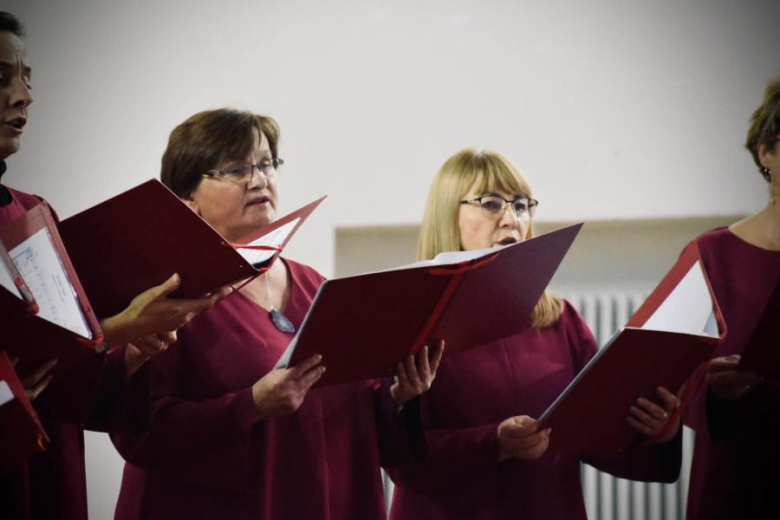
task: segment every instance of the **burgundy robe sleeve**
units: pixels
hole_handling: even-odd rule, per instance
[[[93,356],[72,370],[53,381],[35,402],[36,407],[48,415],[61,421],[80,425],[86,429],[98,431],[123,431],[131,427],[134,422],[128,404],[146,400],[148,388],[144,374],[146,368],[142,367],[129,379],[126,374],[125,355],[125,346],[118,346],[110,349],[106,354]]]
[[[243,485],[244,479],[233,481],[227,475],[246,476],[254,425],[261,426],[254,403],[251,386],[237,392],[228,392],[216,398],[197,400],[192,400],[180,397],[186,385],[186,350],[179,343],[151,360],[151,415],[147,430],[140,435],[125,434],[112,436],[115,445],[125,459],[136,466],[147,469],[175,470],[178,476],[191,479],[200,483],[207,482],[218,488]],[[213,467],[224,467],[229,465],[235,466],[226,471],[212,472]]]
[[[390,378],[384,378],[376,383],[375,391],[376,411],[376,423],[377,439],[381,464],[384,467],[398,466],[411,463],[414,459],[413,452],[415,439],[419,437],[421,430],[416,408],[419,402],[419,397],[402,406],[398,405],[392,397],[389,389],[394,381]]]

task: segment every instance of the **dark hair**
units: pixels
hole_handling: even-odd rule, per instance
[[[759,145],[763,144],[774,151],[780,135],[780,76],[771,81],[766,88],[762,104],[755,110],[750,119],[750,125],[747,135],[745,146],[751,154],[756,165],[767,182],[771,182],[771,176],[761,163],[758,153]]]
[[[168,145],[162,157],[161,181],[177,195],[182,198],[189,198],[202,179],[202,175],[225,161],[243,159],[251,152],[254,145],[254,130],[266,137],[274,159],[278,156],[279,127],[272,118],[243,111],[225,108],[197,113],[176,127],[170,134]]]
[[[0,31],[8,31],[20,38],[25,37],[25,29],[23,23],[16,17],[10,13],[4,11],[0,11]]]

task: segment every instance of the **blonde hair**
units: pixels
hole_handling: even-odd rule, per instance
[[[437,173],[431,185],[419,237],[417,256],[419,260],[431,259],[441,252],[462,250],[462,246],[458,219],[461,200],[475,184],[479,193],[494,192],[498,191],[510,194],[522,194],[532,197],[530,186],[520,172],[509,160],[495,152],[464,149],[451,157],[445,162]],[[546,290],[535,307],[533,321],[534,328],[540,328],[555,324],[563,311],[563,300]],[[534,236],[533,227],[530,226],[525,240]]]

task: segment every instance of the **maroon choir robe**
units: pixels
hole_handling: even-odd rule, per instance
[[[551,449],[534,462],[510,459],[499,462],[498,426],[503,420],[516,415],[540,416],[596,352],[596,341],[576,310],[567,301],[560,320],[550,327],[529,330],[451,357],[445,356],[432,389],[418,399],[420,420],[423,430],[419,436],[420,444],[413,451],[417,454],[418,464],[388,469],[396,485],[390,517],[399,520],[429,519],[556,519],[577,520],[586,518],[580,479],[580,455]],[[681,458],[681,435],[672,441],[629,450],[620,458],[582,457],[583,461],[621,477],[669,482],[677,479]]]
[[[33,456],[16,471],[0,476],[0,518],[18,520],[36,519],[87,520],[87,493],[84,457],[84,441],[82,427],[103,431],[125,428],[129,423],[125,422],[127,418],[122,412],[129,387],[126,381],[123,348],[114,348],[106,355],[96,355],[54,382],[32,402],[51,441],[46,451]],[[21,216],[29,209],[42,202],[40,198],[7,188],[11,201],[0,208],[0,223],[9,222]],[[140,408],[134,404],[133,409]]]
[[[386,516],[380,472],[380,444],[386,457],[404,457],[403,424],[388,390],[389,382],[366,381],[310,390],[299,409],[289,416],[259,420],[252,396],[252,385],[272,369],[293,336],[276,329],[266,311],[237,291],[180,329],[177,343],[151,361],[151,420],[144,436],[113,435],[114,443],[127,461],[115,517],[119,519],[242,519],[253,518],[380,519]],[[284,259],[291,281],[291,296],[284,314],[299,328],[323,278],[311,268]]]
[[[720,399],[703,384],[686,409],[686,423],[697,432],[690,478],[687,520],[750,519],[776,519],[780,518],[780,407],[780,388],[765,383],[757,385],[741,398],[732,402]],[[727,326],[727,338],[715,353],[716,357],[742,353],[747,346],[751,335],[780,275],[780,251],[770,251],[748,244],[724,227],[703,234],[696,239],[713,289]]]

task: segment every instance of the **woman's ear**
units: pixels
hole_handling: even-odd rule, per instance
[[[775,150],[779,146],[769,147],[763,143],[759,143],[757,153],[761,165],[765,168],[771,168],[771,166],[778,162],[778,155],[780,155],[780,150]]]
[[[200,216],[201,214],[197,202],[193,196],[189,195],[190,196],[184,197],[181,199],[187,206],[197,214]]]

